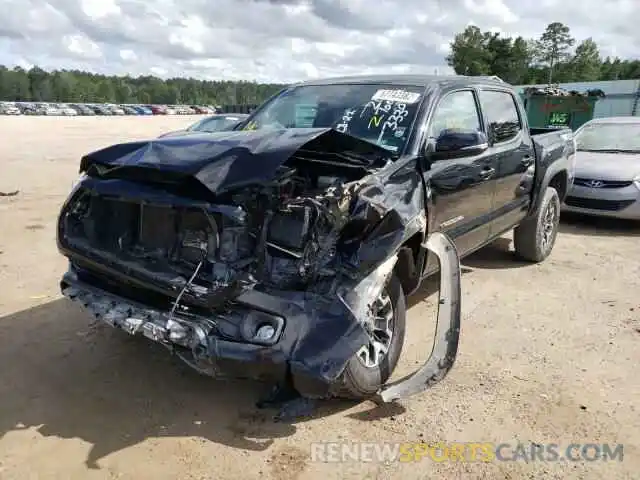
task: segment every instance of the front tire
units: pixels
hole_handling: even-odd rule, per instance
[[[555,243],[558,231],[559,225],[561,203],[557,191],[552,187],[547,187],[537,213],[533,216],[526,219],[514,230],[514,241],[515,251],[518,256],[523,259],[532,262],[537,263],[541,262],[547,258],[551,252]]]
[[[356,400],[363,400],[376,394],[389,378],[396,367],[404,344],[406,317],[406,305],[404,293],[401,285],[396,275],[392,274],[377,301],[382,305],[380,313],[384,315],[386,311],[382,309],[388,300],[388,305],[391,309],[391,322],[389,323],[391,335],[387,351],[381,356],[377,356],[380,352],[380,345],[376,346],[374,336],[371,343],[362,347],[349,361],[339,381],[336,396]]]

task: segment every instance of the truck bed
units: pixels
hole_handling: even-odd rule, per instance
[[[573,181],[575,166],[575,143],[572,130],[568,128],[530,128],[530,134],[533,142],[536,158],[537,168],[536,179],[537,189],[542,192],[541,183],[545,175],[549,175],[551,178],[559,171],[565,168],[567,175],[567,187],[562,189],[560,193],[562,202],[564,199],[564,195]],[[556,161],[566,157],[566,161]]]
[[[547,156],[555,154],[558,155],[551,157],[554,159],[561,155],[568,144],[567,141],[573,138],[573,133],[570,128],[530,128],[530,134],[533,142],[537,157],[545,164],[545,160],[548,160]]]

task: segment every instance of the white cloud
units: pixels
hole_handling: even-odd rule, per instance
[[[65,35],[62,39],[62,43],[70,54],[76,56],[87,59],[98,59],[102,57],[101,48],[94,42],[92,40],[81,34],[74,34],[72,35]]]
[[[120,50],[119,55],[122,60],[126,62],[131,62],[136,61],[138,57],[134,51],[129,49],[124,49]]]
[[[475,14],[483,15],[488,17],[492,17],[499,21],[508,24],[518,21],[519,17],[501,0],[464,0],[464,7],[469,11]]]
[[[636,58],[640,49],[640,29],[636,27],[640,12],[639,0],[611,0],[604,8],[593,0],[582,0],[577,8],[573,2],[554,0],[406,0],[348,1],[324,0],[0,0],[4,17],[0,25],[0,65],[39,65],[45,68],[80,68],[103,73],[154,74],[162,76],[190,76],[206,79],[241,79],[276,82],[287,82],[323,76],[386,72],[450,73],[445,63],[449,41],[471,21],[484,30],[492,29],[529,38],[539,36],[547,24],[556,21],[567,24],[578,41],[592,35],[604,54]]]
[[[120,15],[122,12],[120,8],[115,0],[80,0],[81,8],[84,13],[90,17],[97,20],[110,15]]]
[[[172,32],[169,36],[168,40],[171,45],[183,47],[187,51],[197,55],[204,53],[205,49],[203,43],[198,39],[188,33],[176,32]]]
[[[168,72],[169,71],[165,68],[157,66],[153,66],[149,68],[150,72],[151,73],[157,76],[165,76]]]

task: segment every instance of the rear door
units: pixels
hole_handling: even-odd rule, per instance
[[[529,168],[535,166],[535,154],[532,141],[516,99],[512,91],[508,89],[482,88],[479,92],[479,98],[489,139],[489,152],[494,163],[493,167],[496,171],[495,178],[495,192],[491,215],[492,219],[490,235],[498,235],[509,229],[523,218],[526,214],[530,199],[530,190],[524,186],[523,181]]]
[[[481,154],[472,156],[434,161],[425,173],[427,181],[431,188],[434,209],[436,229],[445,233],[453,239],[460,254],[464,254],[474,249],[488,240],[489,230],[489,219],[491,211],[495,186],[494,181],[493,160],[488,150]],[[484,126],[478,106],[478,98],[474,89],[461,89],[444,94],[436,106],[428,127],[428,141],[435,141],[445,129],[458,129],[484,131]]]

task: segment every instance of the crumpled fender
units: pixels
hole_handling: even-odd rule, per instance
[[[319,376],[328,384],[335,382],[344,369],[347,362],[368,337],[359,321],[366,306],[366,299],[376,295],[395,265],[398,257],[392,256],[356,285],[349,295],[329,303],[331,308],[323,307],[321,316],[315,311],[315,321],[308,324],[313,326],[314,331],[323,331],[323,335],[307,335],[295,348],[290,363],[295,386],[308,397],[324,397],[323,390],[316,393],[309,390],[309,385],[302,385],[302,379]],[[440,288],[436,330],[430,356],[417,371],[397,381],[384,385],[374,400],[381,403],[391,402],[422,392],[443,379],[453,367],[458,351],[461,317],[461,303],[460,260],[453,241],[445,234],[437,232],[430,235],[423,247],[434,253],[440,261]],[[344,329],[339,332],[335,329],[339,324]]]

